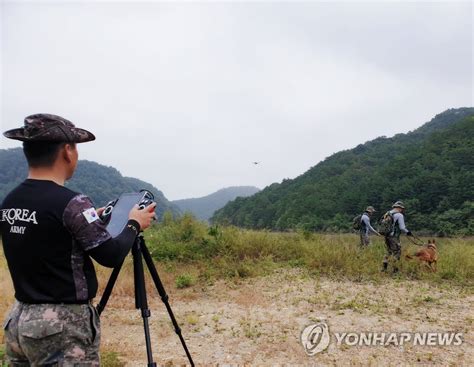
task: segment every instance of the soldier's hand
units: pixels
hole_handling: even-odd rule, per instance
[[[156,218],[155,213],[156,203],[154,203],[140,210],[138,205],[135,205],[132,209],[129,214],[129,218],[138,222],[141,230],[144,230],[150,226],[152,221]]]
[[[97,209],[95,210],[100,218],[103,212],[106,208],[107,207],[102,207]]]

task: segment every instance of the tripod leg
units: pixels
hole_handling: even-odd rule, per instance
[[[157,271],[147,247],[146,247],[144,239],[141,244],[141,252],[148,268],[158,292],[162,300],[165,305],[168,312],[176,333],[180,340],[187,356],[191,366],[195,366],[191,356],[181,332],[181,329],[178,324],[176,320],[170,305],[168,301],[169,298],[165,290]]]
[[[103,312],[110,296],[113,288],[115,284],[120,271],[123,265],[123,261],[120,265],[114,268],[107,284],[103,294],[97,306],[97,310],[99,315]]]
[[[143,319],[144,328],[146,345],[148,364],[149,367],[156,367],[156,363],[153,361],[149,325],[149,318],[151,313],[148,307],[145,283],[144,272],[142,258],[142,249],[143,239],[139,236],[132,248],[133,261],[134,265],[135,298],[136,308],[141,310],[141,314]]]

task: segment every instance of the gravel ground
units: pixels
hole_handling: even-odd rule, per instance
[[[380,283],[360,283],[311,278],[297,270],[280,270],[269,276],[245,280],[237,283],[220,281],[207,287],[197,286],[182,290],[169,288],[170,302],[196,364],[201,365],[351,365],[394,366],[407,365],[474,366],[474,340],[472,330],[474,319],[474,293],[472,288],[455,287],[448,285],[434,286],[428,282],[399,280],[388,277]],[[117,351],[127,366],[146,366],[146,354],[142,322],[139,311],[134,309],[134,301],[130,296],[113,296],[102,318],[102,345],[104,349]],[[415,346],[411,343],[385,346],[351,346],[344,343],[338,345],[334,333],[404,332],[454,332],[463,334],[463,344],[455,346]],[[160,365],[184,365],[187,361],[178,338],[174,332],[165,308],[157,295],[149,291],[149,299],[152,316],[150,320],[155,361]],[[300,336],[304,328],[317,322],[325,322],[329,328],[331,342],[326,350],[313,356],[307,355],[300,341]]]

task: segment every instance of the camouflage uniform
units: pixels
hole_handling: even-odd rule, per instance
[[[4,325],[7,357],[11,366],[19,367],[24,366],[99,366],[100,323],[98,313],[91,304],[27,304],[16,301],[7,317]]]
[[[387,250],[387,253],[385,257],[384,262],[388,262],[389,258],[390,257],[394,257],[397,261],[400,260],[401,256],[401,252],[400,235],[396,236],[386,236],[385,238],[385,242]]]
[[[365,247],[369,245],[370,245],[370,238],[368,233],[364,230],[360,230],[360,245],[361,247]]]
[[[366,247],[371,244],[370,243],[370,238],[369,236],[370,232],[377,234],[379,234],[377,232],[372,226],[370,222],[370,218],[372,214],[376,212],[375,210],[372,206],[368,206],[367,208],[362,215],[360,221],[360,246],[362,247]]]
[[[392,210],[390,212],[393,217],[393,228],[391,232],[385,236],[385,242],[387,250],[387,253],[384,258],[383,263],[383,270],[387,270],[389,261],[390,259],[394,259],[393,262],[393,271],[398,273],[398,264],[401,257],[401,249],[400,236],[402,232],[408,234],[412,233],[406,228],[403,214]],[[391,208],[398,208],[405,209],[403,202],[397,201]]]

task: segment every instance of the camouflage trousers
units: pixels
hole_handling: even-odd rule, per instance
[[[394,258],[397,262],[400,260],[401,256],[401,246],[399,237],[387,236],[385,238],[385,242],[387,250],[387,254],[385,256],[383,261],[386,265],[388,263],[390,258]]]
[[[100,323],[98,314],[95,308],[89,304],[27,304],[16,301],[5,321],[4,326],[7,358],[10,366],[18,367],[29,366],[99,366]]]
[[[360,245],[361,247],[365,247],[369,245],[370,243],[370,241],[369,234],[368,234],[365,232],[360,232]]]

